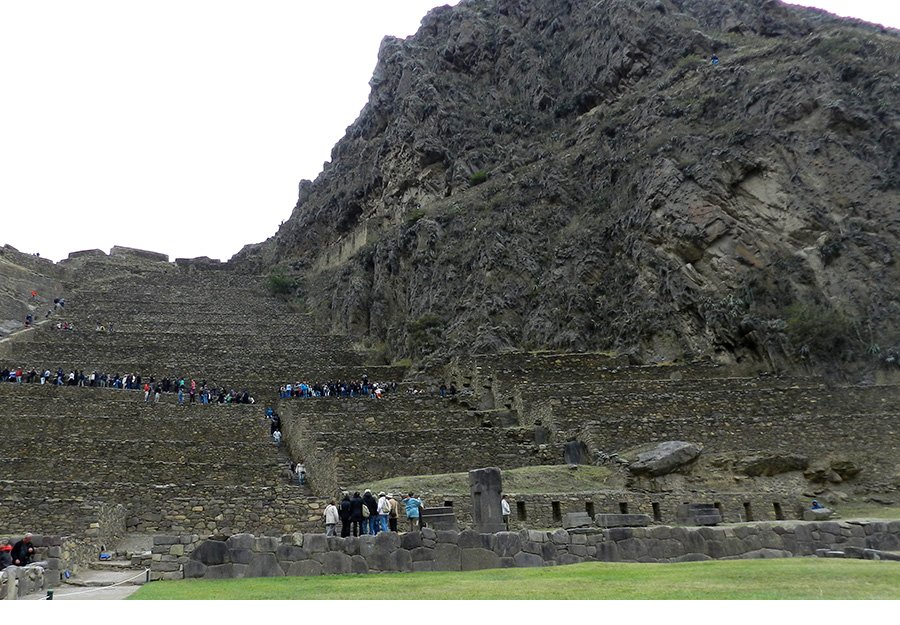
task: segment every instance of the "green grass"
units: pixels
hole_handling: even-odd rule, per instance
[[[739,599],[743,600],[862,599],[900,599],[900,563],[836,559],[794,558],[777,560],[744,560],[667,564],[595,563],[533,569],[500,569],[461,573],[449,572],[431,573],[350,575],[300,578],[293,577],[218,581],[192,580],[150,583],[132,595],[132,599],[187,599],[191,600],[256,599],[305,599],[358,600],[412,598],[423,600],[552,599],[590,600],[611,599],[657,600],[662,599]]]
[[[545,465],[526,467],[503,471],[503,487],[505,492],[519,495],[558,492],[573,493],[602,491],[613,472],[607,467],[580,465],[574,470],[565,465]],[[348,488],[349,492],[361,491],[368,488],[375,492],[390,492],[441,493],[446,494],[470,492],[468,473],[453,473],[432,475],[395,477],[372,483],[357,485]]]

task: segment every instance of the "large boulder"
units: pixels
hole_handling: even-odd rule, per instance
[[[703,449],[700,445],[682,441],[667,441],[648,447],[643,447],[626,454],[625,458],[633,458],[628,465],[628,470],[634,475],[640,476],[655,477],[666,475],[696,460]]]

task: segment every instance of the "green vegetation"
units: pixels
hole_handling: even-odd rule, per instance
[[[408,350],[414,354],[420,355],[434,351],[439,345],[442,339],[443,329],[444,323],[440,316],[433,313],[425,313],[414,321],[408,324]]]
[[[839,359],[848,351],[853,333],[852,326],[840,312],[823,305],[795,303],[786,310],[787,333],[793,345],[796,346],[801,355],[808,355],[830,360]]]
[[[489,176],[487,172],[483,170],[479,170],[471,175],[469,178],[469,182],[470,186],[476,186],[486,182]]]
[[[294,290],[295,286],[294,280],[277,271],[271,273],[266,280],[266,286],[270,293],[274,295],[288,295]]]
[[[607,487],[606,483],[613,473],[606,467],[580,465],[574,470],[565,465],[552,465],[550,466],[533,466],[503,471],[503,485],[506,492],[520,494],[536,494],[552,492],[591,492]],[[453,473],[432,475],[395,477],[377,482],[351,487],[351,491],[369,488],[376,492],[383,490],[398,492],[469,493],[468,473]]]
[[[619,599],[653,600],[664,599],[731,599],[750,600],[793,599],[900,599],[900,568],[896,563],[838,559],[792,558],[793,559],[715,561],[669,564],[593,563],[532,569],[497,569],[462,573],[454,572],[377,575],[267,578],[217,581],[191,580],[152,583],[141,588],[131,599],[239,599],[301,599],[364,600],[414,597],[419,600],[554,599],[586,600]]]
[[[406,220],[407,227],[414,224],[427,215],[425,209],[416,209],[410,213]]]

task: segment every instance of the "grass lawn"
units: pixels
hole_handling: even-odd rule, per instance
[[[503,471],[503,487],[505,492],[521,494],[538,494],[552,492],[574,493],[579,492],[593,492],[606,487],[607,480],[613,477],[613,473],[608,467],[585,465],[580,465],[574,470],[566,465],[545,465],[518,468]],[[417,476],[395,477],[372,483],[347,487],[351,493],[357,490],[362,493],[367,487],[376,493],[381,491],[399,493],[415,492],[448,493],[470,493],[468,473],[454,473]]]
[[[900,599],[900,563],[837,559],[793,558],[770,560],[743,560],[666,564],[596,563],[529,569],[498,569],[462,573],[450,572],[381,574],[309,577],[290,577],[215,581],[191,580],[151,583],[141,588],[131,599],[243,599],[302,599],[357,600],[414,598],[424,600],[462,599],[467,600],[505,599],[575,600],[622,599],[740,599],[744,600],[791,599]]]

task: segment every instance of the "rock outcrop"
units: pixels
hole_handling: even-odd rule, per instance
[[[897,32],[767,0],[602,0],[598,2],[475,0],[429,12],[417,34],[405,40],[386,38],[380,50],[369,102],[332,151],[332,159],[314,182],[302,181],[296,209],[273,238],[239,252],[234,261],[264,271],[276,268],[297,278],[297,292],[317,317],[383,346],[386,357],[445,358],[455,353],[547,348],[560,350],[627,349],[644,361],[703,355],[728,363],[751,360],[774,364],[862,361],[894,367],[900,338],[897,264],[900,132],[900,39]]]

